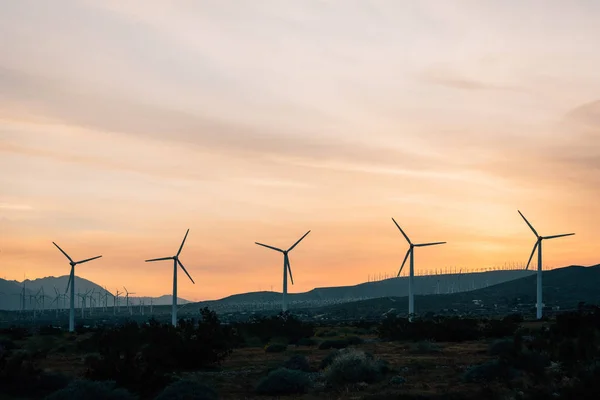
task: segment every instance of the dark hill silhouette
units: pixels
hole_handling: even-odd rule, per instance
[[[510,312],[514,309],[525,311],[534,307],[536,299],[536,275],[531,275],[519,279],[498,284],[489,287],[471,291],[451,294],[416,296],[415,301],[417,313],[438,312],[448,309],[456,309],[463,312],[502,313]],[[591,267],[572,266],[543,272],[543,295],[545,307],[558,307],[563,310],[576,308],[581,301],[590,304],[600,304],[600,264]],[[321,314],[337,318],[379,317],[391,310],[395,313],[403,314],[407,313],[408,303],[407,297],[386,297],[316,308],[310,311],[314,314]],[[480,301],[483,306],[476,304],[474,300]]]
[[[325,305],[343,303],[390,296],[399,297],[408,295],[408,277],[400,277],[348,286],[315,288],[307,292],[299,293],[288,293],[288,301],[291,307],[317,307]],[[483,287],[532,275],[533,271],[517,270],[502,270],[477,273],[453,274],[422,276],[415,276],[415,295],[437,294],[439,282],[439,292],[443,293],[474,290]],[[261,308],[274,308],[281,307],[281,292],[261,291],[233,295],[217,300],[199,302],[199,306],[207,306],[221,312],[238,311]]]

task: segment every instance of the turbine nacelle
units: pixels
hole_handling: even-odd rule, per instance
[[[404,266],[409,256],[414,250],[415,247],[423,247],[444,244],[448,242],[435,242],[416,244],[412,243],[408,236],[406,234],[395,220],[393,217],[392,219],[394,223],[400,231],[409,244],[409,248],[406,254],[400,269],[397,275],[397,277],[399,277]]]
[[[272,246],[257,242],[254,243],[258,245],[272,250],[280,252],[284,255],[284,275],[286,270],[289,272],[292,285],[294,285],[292,272],[288,254],[290,252],[312,231],[309,230],[289,248],[285,250]]]
[[[185,273],[192,282],[194,285],[195,283],[194,281],[184,266],[179,259],[179,256],[182,250],[187,237],[189,233],[189,229],[188,228],[181,244],[179,249],[176,255],[169,257],[165,257],[145,260],[145,262],[150,262],[168,260],[174,260],[176,264],[180,266]]]
[[[529,266],[534,255],[536,251],[540,247],[542,240],[552,239],[569,236],[575,235],[575,233],[562,234],[546,236],[542,236],[538,234],[538,233],[532,225],[518,209],[518,212],[529,227],[535,235],[537,239],[530,256],[525,270],[528,270]],[[538,268],[542,268],[539,265]]]

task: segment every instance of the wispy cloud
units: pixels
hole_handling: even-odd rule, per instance
[[[16,204],[4,203],[0,202],[0,209],[7,210],[26,211],[33,210],[33,207],[29,205],[25,204]]]

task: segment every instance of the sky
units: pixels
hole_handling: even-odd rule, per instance
[[[542,235],[573,232],[577,235],[544,243],[544,268],[598,264],[600,172],[600,104],[599,1],[395,1],[339,0],[173,1],[59,0],[51,2],[0,0],[0,278],[20,280],[69,274],[68,260],[51,244],[55,241],[76,260],[103,254],[103,258],[76,267],[76,274],[113,290],[124,286],[140,295],[156,296],[171,293],[173,268],[169,262],[144,263],[145,259],[175,255],[187,228],[191,231],[180,257],[196,284],[179,272],[179,296],[192,300],[215,299],[239,292],[282,289],[282,255],[253,243],[257,241],[286,249],[310,229],[311,233],[289,254],[295,283],[288,291],[301,292],[317,287],[358,284],[374,274],[395,275],[409,246],[391,220],[393,216],[414,242],[447,241],[446,245],[416,249],[415,270],[420,273],[452,266],[466,271],[511,263],[526,263],[536,238],[516,212],[519,208]]]

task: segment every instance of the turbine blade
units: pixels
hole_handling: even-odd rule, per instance
[[[70,262],[74,262],[73,261],[69,255],[63,250],[54,242],[52,242],[66,257]]]
[[[292,271],[291,270],[291,266],[289,261],[289,257],[286,257],[285,260],[289,274],[290,274],[290,278],[292,285],[294,284],[293,279]]]
[[[288,252],[292,250],[311,232],[310,230],[307,232],[296,242],[288,249]],[[289,264],[289,261],[288,262]]]
[[[575,233],[570,233],[568,234],[563,234],[548,236],[542,238],[544,239],[550,239],[563,237],[575,235]]]
[[[188,228],[184,237],[180,247],[176,255],[179,256],[181,252],[187,237],[188,233],[189,233],[189,229]]]
[[[178,258],[177,261],[180,267],[181,267],[188,277],[192,282],[194,285],[195,283],[193,279],[192,279],[190,275],[187,271],[183,265]]]
[[[518,211],[518,212],[530,228],[536,236],[539,236],[537,232],[529,222],[519,210]]]
[[[416,244],[413,246],[418,247],[423,247],[437,245],[444,244],[448,242],[433,242],[431,243]]]
[[[165,260],[171,260],[175,257],[165,257],[161,258],[158,258],[145,260],[145,262],[151,262]]]
[[[412,243],[408,237],[399,225],[395,220],[396,219],[392,218],[393,221],[397,227],[401,232],[402,234],[405,238],[409,244],[413,244]]]
[[[94,257],[91,258],[76,262],[76,264],[80,264],[93,260],[97,259],[102,257],[102,255]]]
[[[406,254],[400,269],[397,275],[397,277],[399,277],[404,266],[406,262],[411,251],[411,248],[409,248]]]
[[[535,252],[538,247],[539,243],[539,239],[534,246],[531,254],[528,261],[526,268],[527,271],[529,267],[529,266]]]
[[[283,250],[278,248],[267,245],[261,243],[255,242],[255,244],[274,250],[281,252],[283,252]]]

